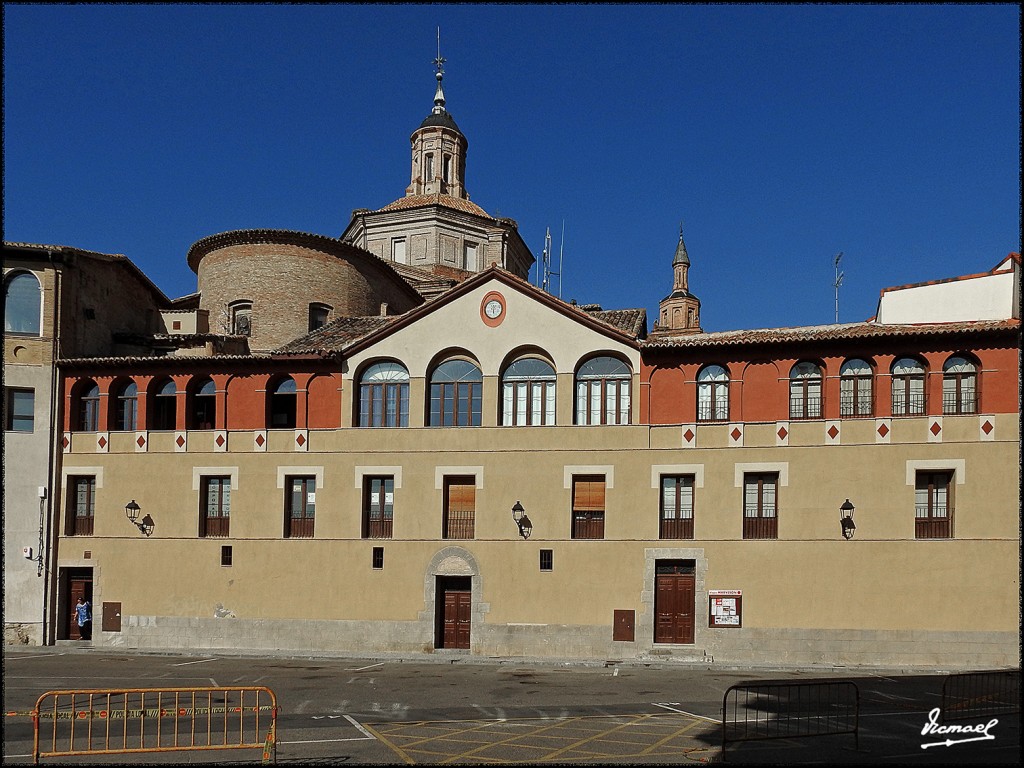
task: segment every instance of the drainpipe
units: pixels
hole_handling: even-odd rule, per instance
[[[60,353],[59,345],[62,289],[62,274],[54,262],[54,251],[47,249],[47,255],[54,277],[51,376],[49,435],[50,433],[47,487],[46,540],[49,544],[39,552],[40,575],[44,577],[43,592],[42,645],[53,645],[55,641],[54,617],[56,613],[56,588],[57,534],[59,527],[54,520],[55,499],[56,480],[62,455],[56,449],[58,441],[63,437],[59,428],[62,423],[62,408],[63,400],[60,393],[57,361]]]

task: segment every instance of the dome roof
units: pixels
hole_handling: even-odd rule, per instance
[[[426,117],[419,126],[419,129],[430,127],[442,127],[450,129],[462,134],[461,130],[458,127],[451,115],[446,109],[439,112],[433,112]]]

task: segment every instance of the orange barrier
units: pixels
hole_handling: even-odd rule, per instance
[[[199,688],[105,689],[50,691],[39,696],[32,713],[34,732],[33,760],[36,764],[44,757],[198,750],[263,749],[263,763],[276,763],[276,731],[278,708],[275,694],[267,687],[206,687]]]

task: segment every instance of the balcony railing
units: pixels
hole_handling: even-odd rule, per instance
[[[573,539],[604,539],[604,512],[578,512],[574,514],[573,527]]]
[[[367,521],[365,538],[376,539],[392,539],[393,521],[390,517],[385,519],[371,519]]]
[[[685,518],[662,518],[660,524],[660,539],[693,539],[693,517],[687,517]]]
[[[754,508],[746,508],[743,520],[743,539],[777,539],[777,517],[775,508]]]
[[[475,511],[449,511],[445,516],[443,537],[447,539],[473,539],[475,534]]]
[[[924,505],[915,505],[915,537],[919,539],[942,539],[953,538],[953,528],[952,523],[953,511],[952,507],[940,507]]]

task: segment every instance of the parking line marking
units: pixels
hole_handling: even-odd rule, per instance
[[[171,664],[171,666],[182,666],[207,662],[217,660],[215,656],[210,658],[193,661]]]
[[[364,734],[368,738],[376,740],[376,737],[360,724],[360,723],[350,716],[348,714],[344,715],[345,719],[349,721],[357,730]]]
[[[358,672],[363,671],[384,665],[384,662],[372,664],[361,668],[350,668],[346,671],[354,671]]]

